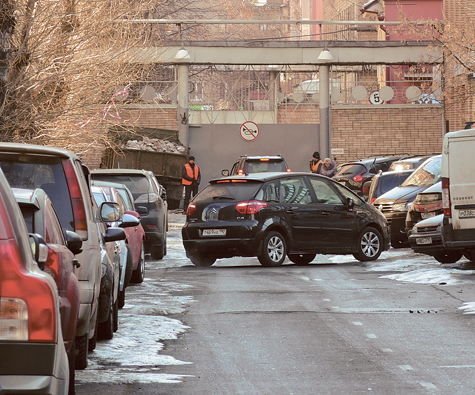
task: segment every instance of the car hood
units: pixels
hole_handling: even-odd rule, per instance
[[[393,202],[402,201],[410,201],[414,200],[416,196],[419,192],[423,191],[429,187],[426,186],[420,187],[412,186],[405,187],[396,187],[380,196],[380,197],[372,203],[376,206],[377,204],[386,203],[389,201]]]
[[[444,215],[445,214],[440,214],[433,217],[425,219],[419,222],[414,226],[416,227],[428,227],[437,226],[442,223]]]

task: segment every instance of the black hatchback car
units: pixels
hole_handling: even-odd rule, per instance
[[[329,178],[311,173],[260,173],[248,175],[232,176],[213,180],[189,204],[186,221],[182,231],[183,243],[188,257],[196,266],[211,266],[217,259],[238,256],[257,256],[262,266],[280,266],[287,256],[292,262],[302,265],[310,263],[317,254],[352,254],[360,261],[376,260],[383,251],[389,249],[389,228],[383,215],[351,191]]]

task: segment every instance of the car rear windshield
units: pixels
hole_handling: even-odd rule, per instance
[[[269,172],[285,172],[287,168],[284,162],[280,159],[273,160],[271,159],[267,161],[261,160],[260,159],[254,160],[250,159],[245,162],[243,171],[246,173]]]
[[[441,173],[441,157],[436,157],[428,160],[407,178],[401,186],[429,186],[433,185],[439,181]]]
[[[353,164],[348,164],[344,165],[340,168],[336,174],[336,176],[339,176],[352,177],[356,175],[361,174],[367,171],[366,167],[362,164],[352,163]]]
[[[134,199],[138,198],[141,194],[153,192],[149,181],[146,176],[142,175],[138,175],[100,174],[96,174],[92,174],[93,179],[98,180],[118,183],[126,185],[133,195]]]
[[[379,180],[379,184],[380,190],[384,191],[388,191],[402,184],[408,177],[408,176],[413,173],[406,172],[402,173],[396,172],[398,173],[394,173],[394,176],[389,177],[381,177]]]
[[[74,221],[73,212],[70,195],[62,163],[60,158],[53,156],[37,155],[11,154],[2,154],[0,165],[11,187],[17,188],[32,189],[40,188],[44,190],[53,203],[61,223],[62,227],[66,230],[74,231]]]
[[[228,182],[224,183],[214,183],[209,185],[200,192],[193,201],[194,203],[205,201],[240,201],[253,199],[259,189],[264,184],[259,182],[251,182],[235,183]]]

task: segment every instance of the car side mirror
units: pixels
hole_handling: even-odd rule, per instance
[[[130,214],[124,214],[123,218],[120,224],[119,225],[120,228],[125,228],[138,226],[140,224],[140,220],[136,217]]]
[[[108,227],[104,236],[104,240],[107,244],[107,242],[125,240],[126,238],[126,234],[124,230],[124,229],[116,227]]]
[[[135,209],[136,207],[136,212],[141,215],[147,215],[148,213],[148,209],[146,207],[142,206],[136,206]]]
[[[37,263],[40,269],[44,270],[45,266],[48,256],[48,247],[44,239],[41,235],[37,234],[30,233],[29,236],[30,247],[31,247],[34,259]]]
[[[75,255],[76,255],[82,252],[82,240],[78,234],[74,232],[67,230],[65,232],[65,237],[67,242],[67,246],[70,251]]]
[[[347,198],[347,202],[349,209],[353,209],[355,204],[353,199],[349,197]]]
[[[120,207],[118,203],[114,202],[103,202],[100,207],[99,212],[100,220],[103,222],[115,222],[119,220],[120,218]]]
[[[222,170],[221,174],[224,176],[229,176],[229,170]]]

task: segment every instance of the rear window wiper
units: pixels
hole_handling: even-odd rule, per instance
[[[222,196],[213,196],[213,199],[216,200],[224,199],[225,200],[235,200],[235,198],[231,196],[226,196],[220,195]]]

